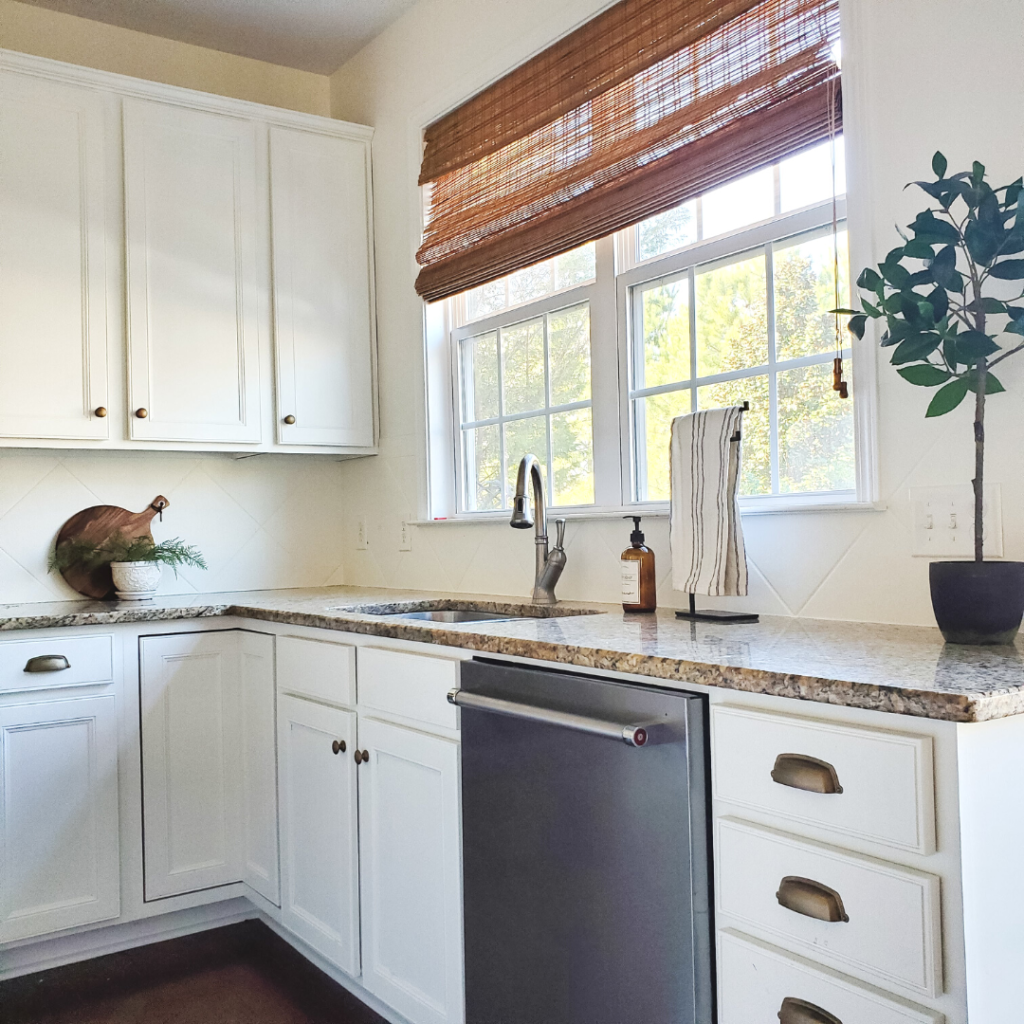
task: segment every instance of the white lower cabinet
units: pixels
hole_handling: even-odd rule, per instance
[[[246,880],[272,901],[276,895],[276,804],[274,787],[246,799],[246,769],[253,766],[267,786],[273,781],[264,764],[273,758],[273,637],[235,631],[225,631],[146,637],[140,639],[145,899],[151,900]],[[242,670],[244,646],[246,671],[243,700]],[[251,727],[262,720],[263,731]],[[251,879],[246,865],[254,865]]]
[[[842,850],[726,817],[716,822],[717,870],[717,906],[720,915],[741,923],[744,928],[769,934],[782,945],[812,955],[821,962],[874,983],[907,989],[920,996],[937,996],[942,992],[940,906],[940,881],[937,876]]]
[[[263,634],[241,631],[238,636],[242,688],[241,726],[242,734],[242,791],[244,839],[242,880],[273,904],[280,905],[277,775],[274,638]]]
[[[0,707],[0,941],[16,940],[118,917],[120,907],[120,872],[119,868],[117,718],[115,697],[111,694]]]
[[[849,979],[752,938],[726,930],[719,933],[718,968],[720,987],[719,1024],[768,1024],[777,1020],[782,1024],[810,1024],[814,1022],[848,1024],[940,1024],[942,1015]]]
[[[455,711],[443,697],[457,680],[457,662],[449,659],[360,647],[357,658],[343,645],[290,635],[278,648],[278,734],[282,861],[281,923],[344,972],[360,979],[366,989],[413,1024],[462,1024],[464,1014],[462,930],[459,756]],[[358,709],[344,706],[358,695]]]
[[[461,860],[459,793],[459,749],[454,741],[370,718],[360,718],[360,744],[369,759],[359,769],[361,884],[363,921],[363,982],[366,988],[415,1024],[455,1024],[463,1019]]]
[[[356,764],[356,713],[281,694],[278,707],[279,773],[282,849],[282,923],[339,968],[354,977],[359,975],[359,929]]]

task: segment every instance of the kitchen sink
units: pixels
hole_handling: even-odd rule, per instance
[[[415,619],[451,623],[460,623],[482,621],[520,619],[530,617],[522,615],[470,609],[438,609],[434,610],[404,611],[383,613],[382,617],[389,617]]]
[[[349,612],[385,618],[422,620],[449,623],[463,623],[560,617],[593,614],[599,614],[599,610],[577,607],[550,606],[496,602],[475,603],[448,599],[389,603],[374,605],[357,605],[337,606],[328,610]]]

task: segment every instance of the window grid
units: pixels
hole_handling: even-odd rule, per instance
[[[593,388],[589,399],[552,405],[549,343],[551,317],[565,310],[581,307],[586,308],[589,321],[591,303],[576,301],[564,306],[519,319],[512,323],[481,331],[478,324],[471,325],[474,329],[461,332],[462,336],[456,339],[456,376],[458,387],[461,444],[458,459],[460,484],[459,491],[463,508],[469,509],[476,504],[469,494],[470,481],[466,468],[467,457],[472,450],[471,432],[481,427],[498,426],[500,460],[499,469],[503,511],[511,508],[511,497],[509,489],[505,428],[507,424],[543,416],[545,420],[545,438],[544,477],[548,502],[553,504],[553,458],[551,420],[553,415],[593,408]],[[515,413],[507,413],[504,383],[504,333],[537,318],[543,321],[544,406]],[[462,395],[467,394],[461,355],[461,344],[495,333],[497,350],[496,372],[498,393],[498,416],[468,421],[462,418],[465,411]]]
[[[630,354],[631,386],[628,393],[631,416],[631,433],[634,467],[631,501],[644,504],[659,500],[647,498],[646,410],[642,400],[649,397],[689,391],[691,412],[699,409],[698,389],[705,386],[741,379],[767,376],[769,391],[769,444],[771,496],[782,495],[780,479],[779,442],[778,374],[790,370],[831,363],[835,355],[833,350],[785,360],[778,360],[775,307],[774,254],[776,246],[789,240],[789,236],[768,241],[762,246],[738,252],[728,259],[693,264],[685,270],[660,278],[649,279],[631,286],[629,300],[632,319]],[[766,312],[768,358],[767,363],[711,375],[698,376],[699,340],[697,327],[696,276],[701,267],[737,262],[762,254],[765,260]],[[644,376],[643,323],[643,304],[639,297],[644,290],[685,280],[688,289],[689,349],[689,380],[647,387],[636,387],[635,382]],[[843,359],[852,359],[852,348],[843,347]],[[839,221],[839,230],[845,229],[845,221]]]
[[[502,515],[511,504],[506,430],[509,424],[544,415],[544,434],[536,433],[536,454],[543,457],[549,503],[554,501],[554,415],[590,409],[593,501],[576,509],[621,510],[666,508],[660,481],[654,498],[646,497],[644,397],[689,390],[689,409],[699,407],[698,388],[746,378],[765,377],[761,409],[768,405],[768,438],[761,442],[762,487],[749,498],[752,502],[803,499],[855,500],[860,492],[848,489],[801,490],[792,486],[792,399],[778,374],[830,363],[834,355],[830,344],[826,351],[780,361],[776,301],[776,250],[806,233],[819,238],[831,233],[833,200],[816,197],[804,207],[794,204],[794,178],[783,179],[781,164],[772,165],[772,215],[705,238],[705,197],[693,200],[696,239],[641,259],[640,224],[595,243],[597,256],[594,278],[468,321],[467,293],[446,303],[454,404],[454,514]],[[701,359],[698,334],[697,277],[705,269],[752,257],[764,259],[765,277],[764,315],[767,362],[698,377]],[[635,299],[645,288],[684,279],[689,292],[690,380],[637,388],[636,359],[643,361],[643,308]],[[586,306],[590,323],[590,396],[588,400],[552,406],[551,317],[574,306]],[[512,414],[506,411],[504,332],[541,317],[543,321],[544,407]],[[462,389],[461,342],[494,332],[497,341],[498,415],[489,419],[463,420]],[[498,436],[488,441],[499,449],[500,509],[476,509],[478,464],[467,459],[476,428],[497,426]],[[861,427],[854,424],[857,480],[869,480],[862,459],[871,455],[862,450]],[[729,214],[731,197],[719,197],[715,227]],[[838,196],[838,217],[845,230],[845,196]],[[780,434],[780,403],[785,403],[786,438]],[[762,208],[768,210],[766,181]],[[844,358],[851,358],[851,348],[843,348]],[[511,297],[508,281],[503,292]],[[664,431],[661,418],[655,428]]]

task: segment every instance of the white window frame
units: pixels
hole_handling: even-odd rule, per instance
[[[763,365],[702,377],[697,374],[698,344],[694,322],[697,307],[690,301],[691,336],[696,342],[690,346],[690,378],[686,381],[645,388],[635,388],[635,366],[642,329],[640,304],[633,301],[633,294],[648,286],[689,276],[691,298],[694,293],[694,278],[698,268],[736,257],[764,253],[767,271],[766,282],[771,284],[773,246],[798,236],[831,228],[833,203],[829,200],[708,241],[696,242],[666,256],[650,258],[617,276],[617,306],[622,312],[620,331],[624,340],[620,348],[620,379],[627,384],[620,390],[620,420],[624,425],[621,446],[622,475],[621,492],[630,507],[645,510],[645,514],[668,509],[668,501],[639,501],[644,454],[639,449],[634,400],[652,395],[689,390],[692,408],[696,408],[696,390],[703,385],[767,374],[769,381],[770,422],[777,424],[777,372],[832,362],[834,351],[788,360],[777,361],[773,287],[767,289],[768,361]],[[842,490],[741,496],[742,508],[787,507],[827,504],[857,504],[857,488]],[[777,486],[779,475],[778,429],[770,434],[770,463],[773,488]],[[837,200],[836,217],[845,229],[846,198]],[[852,360],[852,347],[843,347],[844,358]],[[629,228],[625,244],[635,237],[635,231]]]
[[[833,224],[831,199],[643,261],[636,260],[636,226],[595,242],[596,280],[465,324],[453,325],[450,300],[425,306],[428,431],[428,520],[491,521],[508,518],[508,509],[467,512],[459,510],[464,486],[458,341],[589,300],[590,306],[592,392],[591,402],[594,437],[595,503],[584,506],[554,506],[551,511],[573,518],[599,518],[629,514],[668,515],[668,501],[635,501],[636,443],[632,420],[632,341],[636,326],[631,305],[631,289],[757,248],[770,252],[771,244]],[[857,487],[848,491],[802,492],[740,497],[742,513],[876,509],[877,505],[872,352],[856,344],[843,350],[846,359],[856,354],[854,420]],[[770,360],[761,371],[770,374],[770,401],[775,401],[775,371],[831,361],[832,352],[778,363],[774,359],[774,327],[769,295]],[[752,368],[685,382],[683,389],[749,375]],[[772,480],[778,479],[778,436],[772,438]],[[846,196],[837,201],[836,216],[847,221]],[[652,393],[681,389],[679,384],[643,390]]]

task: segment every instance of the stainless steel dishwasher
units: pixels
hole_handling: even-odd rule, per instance
[[[462,708],[462,780],[467,1024],[710,1024],[713,1018],[703,698],[556,671],[543,671],[483,660],[463,663],[460,687],[448,699]]]

